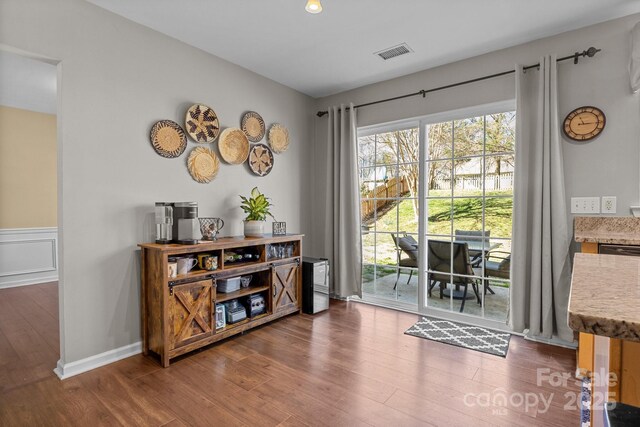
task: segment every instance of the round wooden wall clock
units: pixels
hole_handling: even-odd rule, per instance
[[[606,118],[603,112],[598,108],[591,106],[584,106],[575,109],[568,114],[564,121],[563,129],[566,136],[573,140],[582,142],[590,140],[598,136],[604,128],[606,123]]]

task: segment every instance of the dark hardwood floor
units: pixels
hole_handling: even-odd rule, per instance
[[[0,290],[0,426],[90,425],[215,426],[348,426],[371,425],[389,426],[442,425],[451,426],[578,425],[579,415],[571,398],[580,390],[571,376],[565,384],[554,387],[546,380],[538,387],[537,368],[548,368],[550,373],[573,375],[575,351],[529,342],[513,336],[508,357],[502,358],[402,334],[418,317],[414,315],[357,303],[332,302],[331,310],[314,316],[294,315],[183,357],[164,370],[156,360],[138,355],[63,381],[58,380],[52,371],[58,358],[57,283]],[[551,399],[547,411],[540,398]],[[501,397],[507,398],[507,406],[501,406]],[[531,402],[528,408],[521,399]]]

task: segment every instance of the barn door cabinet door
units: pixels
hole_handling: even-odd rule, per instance
[[[299,271],[299,263],[295,262],[272,267],[272,278],[274,313],[280,311],[294,307],[299,307],[298,283]]]
[[[169,302],[169,338],[172,349],[191,343],[212,334],[214,330],[214,318],[212,285],[213,281],[211,279],[171,286]]]

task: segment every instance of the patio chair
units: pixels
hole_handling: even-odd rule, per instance
[[[440,285],[440,298],[442,299],[444,290],[448,284],[457,287],[462,286],[464,289],[461,301],[460,313],[464,310],[468,288],[470,283],[479,304],[481,302],[477,287],[477,280],[473,277],[463,277],[458,275],[474,276],[473,268],[470,262],[467,243],[431,240],[428,240],[428,252],[427,256],[428,270],[429,295],[431,294],[431,290],[438,282]]]
[[[498,260],[496,261],[492,261],[488,259],[485,262],[485,275],[489,277],[493,277],[505,279],[510,279],[510,263],[511,253],[502,251],[491,251],[491,258]]]
[[[484,239],[483,238],[482,230],[455,230],[455,240],[461,242],[468,242],[470,246],[479,247],[482,249],[469,249],[469,253],[472,266],[477,269],[480,269],[483,261],[483,253],[484,251],[485,262],[489,257],[489,253],[494,254],[488,250],[491,246],[490,241],[490,230],[485,230]],[[487,291],[492,294],[496,294],[486,281],[484,292],[486,296]],[[483,241],[485,245],[481,245]]]
[[[408,285],[413,275],[414,269],[418,269],[418,242],[410,235],[403,231],[398,233],[391,233],[392,238],[396,247],[398,267],[396,282],[393,289],[395,290],[397,286],[400,274],[400,267],[405,267],[410,269],[410,275],[407,283]],[[403,251],[408,256],[404,258],[402,257]]]

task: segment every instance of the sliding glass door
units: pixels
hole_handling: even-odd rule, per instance
[[[416,310],[418,302],[418,257],[416,253],[402,251],[399,245],[412,241],[417,245],[418,238],[419,210],[418,188],[419,182],[419,133],[417,121],[391,127],[375,128],[359,134],[359,156],[363,257],[363,288],[364,298],[392,306],[401,306]]]
[[[510,264],[515,132],[515,113],[511,105],[503,104],[428,117],[422,119],[360,129],[358,134],[363,256],[363,299],[369,302],[431,314],[459,317],[470,316],[492,322],[505,323],[509,306]]]
[[[459,313],[502,323],[506,322],[509,304],[509,278],[511,243],[515,135],[515,111],[504,111],[425,124],[424,203],[424,242],[426,249],[424,308]]]

